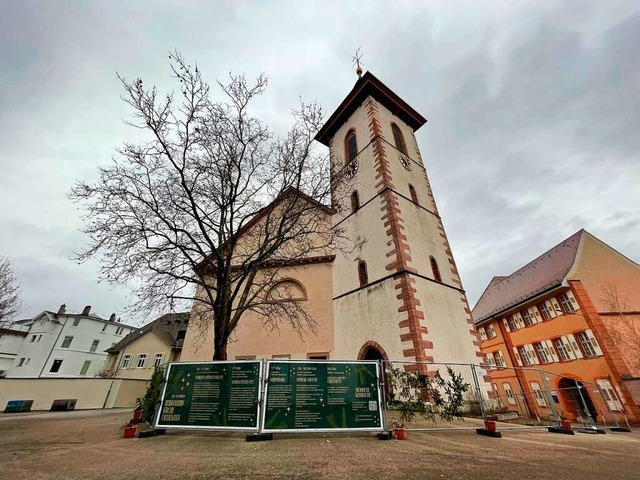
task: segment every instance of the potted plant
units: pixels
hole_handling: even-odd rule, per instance
[[[130,420],[124,426],[124,438],[134,438],[136,434],[139,425]]]
[[[397,440],[405,440],[405,435],[406,431],[403,423],[399,421],[395,420],[394,419],[391,426],[394,432],[394,434]]]
[[[143,398],[139,397],[136,400],[136,404],[134,409],[133,412],[132,423],[138,423],[142,422],[142,415],[143,411],[142,406],[142,399]]]

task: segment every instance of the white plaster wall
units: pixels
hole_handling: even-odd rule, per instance
[[[395,299],[396,292],[394,279],[390,279],[368,287],[350,295],[334,300],[336,338],[335,342],[336,354],[336,359],[356,359],[360,349],[366,342],[371,341],[379,343],[385,351],[390,359],[402,359],[402,345],[400,340],[401,331],[397,325],[407,315],[398,313],[399,302]]]
[[[18,352],[20,351],[23,342],[25,338],[24,336],[9,332],[0,334],[0,371],[7,371],[13,364]]]
[[[425,319],[420,323],[428,328],[428,333],[423,337],[433,343],[433,348],[430,352],[436,362],[478,363],[480,359],[476,355],[476,347],[473,343],[475,338],[469,331],[472,327],[467,321],[467,317],[464,311],[464,306],[460,298],[460,292],[444,286],[413,276],[416,281],[413,286],[417,289],[416,296],[421,301],[421,309],[425,314]]]

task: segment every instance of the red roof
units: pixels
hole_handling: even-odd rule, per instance
[[[581,238],[586,233],[583,229],[576,233],[510,275],[505,277],[498,276],[493,278],[473,309],[472,313],[474,320],[478,323],[549,289],[561,284],[570,270],[574,263]]]

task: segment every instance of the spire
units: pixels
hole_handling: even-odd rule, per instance
[[[361,51],[361,47],[358,47],[356,51],[354,56],[352,57],[353,63],[357,68],[356,67],[356,72],[358,76],[359,79],[362,78],[363,69],[361,63],[362,54]]]

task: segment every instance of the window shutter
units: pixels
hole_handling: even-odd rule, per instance
[[[548,351],[553,362],[558,362],[559,360],[558,356],[555,350],[555,348],[550,340],[544,340],[543,342],[547,348]]]
[[[517,312],[513,314],[514,319],[518,328],[524,328],[525,326],[523,319],[519,312]]]
[[[516,347],[513,347],[514,354],[517,362],[519,366],[523,366],[519,353]]]
[[[551,304],[553,308],[553,310],[555,314],[554,316],[560,315],[559,314],[559,312],[562,311],[558,302],[556,298],[554,297],[550,299]]]
[[[538,313],[536,308],[535,307],[531,307],[526,310],[528,311],[533,324],[539,323],[541,321]]]
[[[502,366],[506,366],[505,358],[504,357],[501,351],[502,350],[498,350],[497,352],[496,350],[496,354],[500,361],[500,365]]]
[[[576,357],[579,359],[583,358],[583,356],[582,352],[579,347],[573,334],[567,334],[567,337],[569,341],[569,343]]]
[[[544,302],[548,309],[552,319],[558,316],[558,311],[557,313],[554,309],[554,306],[550,300],[548,300]]]
[[[589,329],[585,331],[597,355],[603,355],[603,353],[591,329]]]
[[[528,344],[524,346],[528,351],[533,364],[540,364],[540,362],[538,358],[534,348],[532,344]]]
[[[576,359],[576,356],[570,343],[567,337],[568,336],[563,336],[561,337],[562,341],[566,347],[569,357],[571,360]]]
[[[511,332],[508,322],[506,318],[503,318],[502,320],[504,325],[507,332]]]
[[[570,290],[566,292],[566,294],[573,307],[577,310],[579,307],[579,306],[572,292]]]

